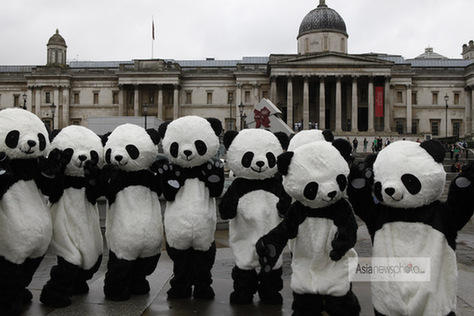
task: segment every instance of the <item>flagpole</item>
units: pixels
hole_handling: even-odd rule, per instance
[[[154,46],[153,48],[154,44],[155,34],[154,22],[154,18],[152,14],[152,32],[151,49],[151,59],[153,59],[154,51],[153,53]]]

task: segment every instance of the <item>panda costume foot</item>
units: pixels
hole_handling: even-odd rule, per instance
[[[190,288],[183,289],[179,289],[175,287],[171,287],[167,292],[167,298],[168,300],[179,299],[186,299],[191,297],[192,295],[192,289]]]
[[[193,297],[197,299],[210,300],[214,299],[215,295],[214,291],[210,285],[197,285],[194,287],[193,296]]]

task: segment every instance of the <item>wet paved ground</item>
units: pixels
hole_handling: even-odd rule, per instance
[[[100,270],[90,282],[90,293],[73,297],[73,305],[60,309],[49,308],[39,303],[39,296],[41,289],[48,279],[50,269],[56,260],[54,256],[47,254],[29,287],[34,296],[32,303],[27,306],[23,315],[29,316],[94,315],[134,316],[139,315],[149,316],[154,315],[180,316],[185,315],[264,315],[281,316],[291,315],[292,294],[289,284],[291,270],[289,252],[284,253],[284,288],[282,292],[285,302],[280,306],[261,305],[256,294],[253,304],[242,306],[237,306],[229,304],[229,296],[232,290],[231,270],[234,265],[232,253],[228,245],[228,230],[223,229],[216,231],[217,256],[213,271],[213,287],[216,293],[215,300],[207,301],[191,299],[167,301],[166,292],[169,288],[169,280],[172,275],[172,263],[165,251],[162,255],[156,270],[149,278],[152,289],[148,295],[132,297],[128,302],[114,302],[105,300],[102,290],[106,263],[108,258],[105,256]],[[458,315],[467,316],[474,316],[474,218],[461,232],[457,238],[458,276]],[[370,284],[366,282],[354,282],[353,289],[359,300],[362,308],[362,315],[373,315],[370,294]],[[371,249],[370,238],[363,223],[359,221],[358,240],[356,247],[359,257],[370,257]],[[453,176],[448,175],[448,185]]]

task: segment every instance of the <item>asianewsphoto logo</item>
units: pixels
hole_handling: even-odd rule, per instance
[[[430,257],[416,258],[376,257],[378,258],[358,258],[356,264],[350,264],[351,268],[356,270],[350,274],[354,276],[351,281],[368,282],[384,282],[388,281],[395,282],[430,282]]]

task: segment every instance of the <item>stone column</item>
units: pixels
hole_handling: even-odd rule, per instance
[[[178,118],[179,118],[179,87],[176,83],[174,86],[173,104],[173,118],[174,120]]]
[[[60,96],[59,98],[60,92],[60,88],[59,86],[55,86],[53,92],[53,101],[56,106],[56,108],[54,120],[54,129],[58,129],[63,127],[62,126],[60,116],[61,112],[60,101]]]
[[[271,76],[270,79],[270,85],[271,83],[270,90],[270,99],[275,105],[277,102],[277,90],[276,79],[278,79],[274,76]]]
[[[62,117],[63,125],[62,127],[68,126],[70,123],[70,88],[68,87],[64,87],[66,88],[62,91],[63,93],[63,105],[62,103],[63,110]]]
[[[125,92],[123,85],[119,85],[118,100],[118,116],[123,116],[125,106],[124,105],[126,99]]]
[[[353,76],[352,87],[352,106],[351,131],[357,133],[358,131],[358,103],[357,76]]]
[[[325,122],[325,79],[322,75],[320,78],[319,101],[319,112],[320,110],[319,117],[319,129],[322,130],[326,129]]]
[[[36,87],[35,94],[35,114],[40,118],[42,118],[41,111],[41,87]]]
[[[375,133],[374,124],[374,110],[375,112],[374,105],[374,86],[373,77],[369,77],[368,90],[368,132],[371,133]]]
[[[406,98],[407,98],[406,122],[406,132],[407,134],[411,134],[412,132],[412,87],[409,83],[409,85],[407,85],[407,94]]]
[[[303,129],[305,130],[309,129],[309,77],[305,76],[304,78],[303,95]]]
[[[292,129],[294,128],[293,113],[293,102],[294,104],[293,97],[293,80],[292,76],[288,76],[287,87],[287,125],[291,127]]]
[[[390,77],[386,75],[385,79],[384,98],[385,107],[384,108],[384,131],[387,132],[391,132],[391,112],[390,95],[389,90],[390,92]],[[410,95],[410,101],[411,99],[411,93]]]
[[[466,137],[472,137],[472,108],[474,101],[474,87],[472,86],[466,90],[466,95],[465,116],[465,131]]]
[[[134,85],[134,116],[139,116],[139,85]]]
[[[341,82],[342,78],[341,76],[337,76],[336,81],[336,105],[335,120],[336,126],[335,131],[338,132],[342,132],[342,95]]]
[[[158,99],[157,104],[158,102],[157,109],[157,115],[158,119],[163,120],[164,117],[163,112],[163,85],[158,85]]]
[[[34,87],[29,86],[27,92],[27,100],[26,104],[27,110],[31,112],[32,110],[33,100],[34,92],[33,91]]]

